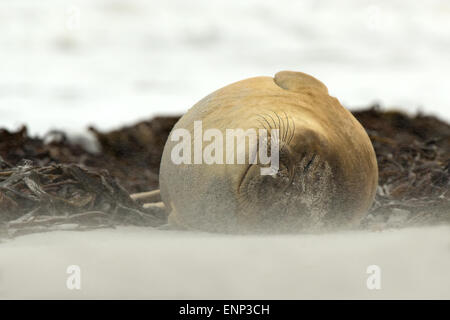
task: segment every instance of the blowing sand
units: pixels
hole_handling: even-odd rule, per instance
[[[85,232],[71,232],[65,231],[24,236],[0,244],[0,299],[26,298],[89,299],[111,298],[140,299],[380,299],[404,298],[450,299],[450,226],[440,226],[375,232],[360,231],[313,235],[244,236],[215,235],[204,233],[169,231],[158,231],[147,228],[122,227],[115,230],[101,230]],[[69,290],[66,286],[68,265],[78,265],[81,269],[81,290]],[[366,272],[368,265],[378,265],[381,269],[381,290],[369,290],[365,283],[369,276]]]

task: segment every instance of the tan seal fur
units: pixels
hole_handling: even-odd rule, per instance
[[[225,133],[226,129],[279,128],[282,145],[280,152],[280,170],[276,176],[261,176],[258,165],[240,164],[174,164],[171,159],[171,151],[176,143],[169,138],[165,146],[160,169],[160,180],[161,198],[170,214],[169,223],[184,228],[220,232],[237,232],[258,231],[289,232],[352,225],[359,222],[372,204],[377,187],[378,173],[375,153],[369,138],[364,129],[351,113],[342,106],[336,98],[329,96],[327,87],[312,76],[299,72],[282,71],[272,77],[256,77],[237,82],[215,91],[197,103],[179,120],[174,129],[185,128],[193,135],[193,122],[202,119],[203,129],[216,128]]]

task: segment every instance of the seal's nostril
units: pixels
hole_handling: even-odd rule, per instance
[[[303,173],[306,174],[310,168],[314,161],[316,157],[316,153],[315,155],[314,153],[311,159],[306,165],[304,168]]]

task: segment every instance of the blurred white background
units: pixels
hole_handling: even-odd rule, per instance
[[[271,75],[283,69],[307,72],[322,80],[342,103],[349,108],[366,106],[377,101],[386,107],[400,107],[412,113],[419,110],[450,119],[450,85],[448,79],[450,68],[450,4],[449,0],[417,1],[384,0],[380,1],[350,0],[345,1],[293,0],[274,1],[148,0],[0,0],[0,127],[16,128],[26,123],[32,133],[43,133],[52,128],[81,132],[90,124],[106,130],[159,114],[183,113],[197,101],[214,90],[235,81],[254,76]]]

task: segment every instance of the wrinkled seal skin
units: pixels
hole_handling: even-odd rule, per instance
[[[281,144],[280,159],[280,170],[276,176],[261,176],[259,165],[237,164],[186,164],[176,165],[171,160],[171,150],[177,142],[167,141],[163,153],[160,171],[161,198],[169,211],[169,223],[182,228],[218,232],[293,232],[351,226],[358,224],[373,202],[378,180],[378,171],[375,153],[369,138],[364,129],[351,113],[342,106],[336,98],[329,96],[326,86],[311,76],[298,72],[282,71],[272,77],[256,77],[234,83],[212,93],[193,106],[178,122],[173,129],[182,128],[189,130],[193,138],[194,120],[203,120],[203,132],[210,128],[220,128],[225,138],[225,129],[275,128],[280,129]]]

